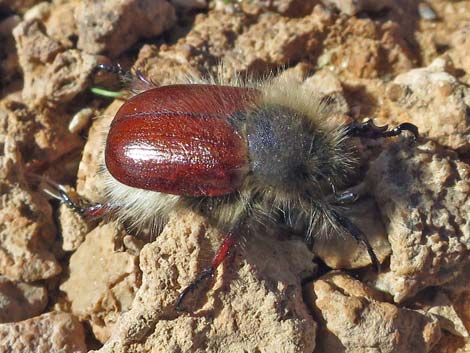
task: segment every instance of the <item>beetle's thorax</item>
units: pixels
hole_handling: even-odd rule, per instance
[[[263,106],[249,112],[246,121],[246,135],[248,147],[251,172],[258,183],[271,187],[281,186],[286,187],[305,175],[308,171],[309,158],[312,146],[312,133],[307,125],[297,112],[283,106]]]

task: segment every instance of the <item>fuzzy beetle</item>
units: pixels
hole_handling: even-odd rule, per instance
[[[364,123],[346,123],[329,112],[327,100],[321,100],[304,91],[296,82],[288,79],[232,85],[210,82],[181,84],[158,87],[138,72],[135,76],[117,67],[100,65],[99,69],[116,73],[140,86],[141,93],[136,94],[123,104],[112,121],[105,142],[103,171],[106,181],[107,203],[82,208],[76,205],[60,187],[58,197],[86,217],[97,217],[109,212],[116,214],[122,221],[129,220],[136,225],[149,224],[154,225],[167,218],[169,212],[176,208],[190,208],[204,215],[219,228],[225,237],[209,267],[196,276],[194,281],[181,292],[176,304],[178,310],[182,310],[185,297],[203,281],[211,276],[237,243],[247,221],[254,217],[265,219],[283,218],[290,224],[306,224],[305,237],[310,245],[314,236],[347,233],[365,246],[373,264],[378,270],[379,262],[367,238],[340,210],[340,206],[354,202],[358,196],[348,191],[337,195],[335,190],[356,170],[357,160],[353,137],[376,138],[396,136],[407,130],[418,138],[418,128],[407,122],[389,131],[386,126],[378,127],[370,120]]]

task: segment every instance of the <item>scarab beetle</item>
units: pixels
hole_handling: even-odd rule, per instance
[[[252,218],[280,219],[305,225],[305,238],[308,244],[317,236],[339,233],[349,234],[364,245],[375,267],[379,268],[379,262],[366,237],[341,211],[339,206],[356,201],[356,195],[348,191],[339,194],[335,192],[357,168],[357,154],[354,144],[354,137],[375,138],[395,136],[406,130],[418,138],[418,128],[407,122],[387,132],[387,126],[376,127],[370,119],[364,123],[348,123],[330,110],[328,100],[320,99],[289,78],[234,85],[215,84],[210,82],[181,84],[158,87],[138,73],[135,77],[118,68],[102,65],[100,69],[118,73],[130,80],[137,80],[145,88],[123,104],[112,121],[105,141],[103,170],[106,180],[107,203],[81,208],[74,204],[62,189],[60,198],[86,216],[91,217],[110,211],[123,220],[130,220],[135,224],[151,224],[167,218],[169,212],[176,208],[190,208],[204,215],[226,235],[208,268],[201,272],[189,286],[182,290],[177,302],[177,309],[181,310],[186,295],[197,287],[199,283],[212,275],[238,241],[243,228]]]

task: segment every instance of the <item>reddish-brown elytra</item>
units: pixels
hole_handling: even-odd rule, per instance
[[[229,194],[239,189],[248,171],[248,157],[247,144],[241,133],[230,118],[233,113],[243,111],[256,104],[258,94],[257,90],[237,87],[209,85],[173,85],[154,88],[133,97],[124,104],[115,116],[109,131],[106,145],[105,158],[106,166],[112,176],[122,183],[136,188],[186,196],[215,196]]]

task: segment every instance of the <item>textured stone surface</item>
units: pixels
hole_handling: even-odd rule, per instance
[[[174,9],[171,4],[164,0],[124,0],[100,1],[86,0],[80,2],[76,9],[75,15],[78,38],[77,48],[89,53],[104,53],[114,56],[118,55],[131,46],[140,37],[149,37],[156,36],[168,29],[175,23],[175,16]]]
[[[275,351],[290,352],[313,352],[316,326],[303,302],[300,286],[301,276],[313,272],[312,254],[300,240],[280,240],[257,234],[247,235],[245,248],[236,250],[233,258],[218,269],[213,286],[204,294],[203,290],[197,290],[198,302],[190,300],[185,304],[193,306],[193,314],[176,314],[174,304],[179,291],[193,280],[197,272],[206,267],[220,241],[219,234],[202,222],[202,218],[190,213],[173,216],[165,229],[156,241],[143,247],[140,257],[140,264],[143,274],[142,284],[130,310],[121,317],[112,336],[98,352],[126,352],[132,342],[132,352],[145,352],[152,350],[159,352],[189,351],[194,352],[271,352]]]
[[[364,352],[384,353],[388,352],[401,353],[412,352],[417,353],[430,351],[440,338],[440,327],[436,320],[419,312],[404,308],[400,308],[392,304],[382,301],[383,297],[362,283],[342,273],[331,273],[315,281],[305,290],[319,322],[319,338],[316,352],[320,353],[347,352],[359,353]]]
[[[83,243],[87,234],[91,229],[91,223],[84,220],[82,216],[80,215],[74,210],[64,204],[60,206],[59,213],[59,230],[61,237],[61,246],[62,250],[67,251],[73,251],[77,250],[79,246]]]
[[[334,7],[343,13],[350,15],[355,15],[360,12],[367,11],[373,12],[381,10],[392,5],[394,1],[388,0],[321,0],[325,5]]]
[[[99,118],[94,121],[88,133],[88,139],[82,153],[82,158],[78,169],[77,182],[77,193],[92,203],[96,203],[105,201],[104,196],[104,180],[99,171],[104,162],[103,157],[104,146],[106,137],[106,132],[115,114],[123,102],[115,100]]]
[[[55,276],[62,270],[49,248],[55,236],[55,228],[52,223],[50,206],[40,194],[30,191],[24,177],[24,168],[17,141],[6,135],[3,141],[3,153],[0,157],[0,188],[2,192],[0,212],[0,273],[12,281],[34,281]]]
[[[16,42],[20,65],[23,71],[24,79],[23,98],[41,105],[46,101],[65,103],[71,100],[87,87],[89,78],[97,63],[97,57],[73,49],[67,50],[57,41],[48,36],[42,22],[36,18],[22,22],[13,31]]]
[[[4,277],[0,276],[0,323],[20,321],[33,317],[43,312],[47,304],[47,291],[43,286],[35,284],[30,284],[18,282],[12,282]]]
[[[70,261],[68,278],[61,284],[60,288],[66,295],[71,304],[71,312],[83,320],[87,320],[90,324],[96,337],[103,342],[107,340],[120,313],[129,309],[140,281],[140,273],[137,262],[137,257],[125,251],[117,251],[116,245],[124,235],[117,232],[115,222],[98,226],[86,236],[85,240],[71,256]]]
[[[467,308],[460,308],[454,304],[446,293],[442,291],[434,291],[433,296],[422,301],[423,302],[418,301],[419,304],[423,305],[423,310],[438,320],[442,329],[456,336],[465,337],[465,338],[469,337],[469,333],[465,325],[460,316],[465,317],[465,312]]]
[[[317,63],[321,67],[327,68],[341,76],[341,78],[350,79],[352,84],[359,84],[357,80],[362,78],[371,79],[386,75],[395,74],[409,70],[417,59],[415,55],[401,33],[401,28],[396,22],[377,22],[368,18],[344,17],[338,17],[329,28],[322,43],[322,51]]]
[[[372,193],[377,201],[383,218],[386,222],[386,228],[392,249],[389,271],[380,273],[375,285],[381,289],[390,293],[398,303],[412,296],[425,287],[446,283],[463,271],[463,266],[469,262],[470,240],[470,225],[468,215],[470,211],[470,203],[468,195],[470,190],[470,168],[468,164],[460,161],[455,153],[445,150],[430,142],[415,146],[408,146],[404,140],[401,144],[390,144],[372,164],[367,177]]]
[[[466,151],[470,151],[470,124],[468,117],[470,106],[470,88],[462,83],[450,73],[453,69],[451,61],[445,58],[439,58],[426,68],[415,69],[397,76],[388,88],[389,98],[403,109],[405,109],[410,121],[419,127],[421,132],[442,144],[451,148]]]
[[[0,20],[0,37],[2,41],[2,46],[0,46],[0,87],[4,87],[14,76],[19,71],[18,59],[15,48],[15,42],[12,33],[13,28],[21,21],[20,17],[16,15],[13,15]]]
[[[80,322],[73,316],[67,313],[52,312],[27,320],[15,323],[0,324],[0,339],[2,343],[0,349],[0,353],[81,353],[87,351],[85,343],[85,336],[83,328]]]

